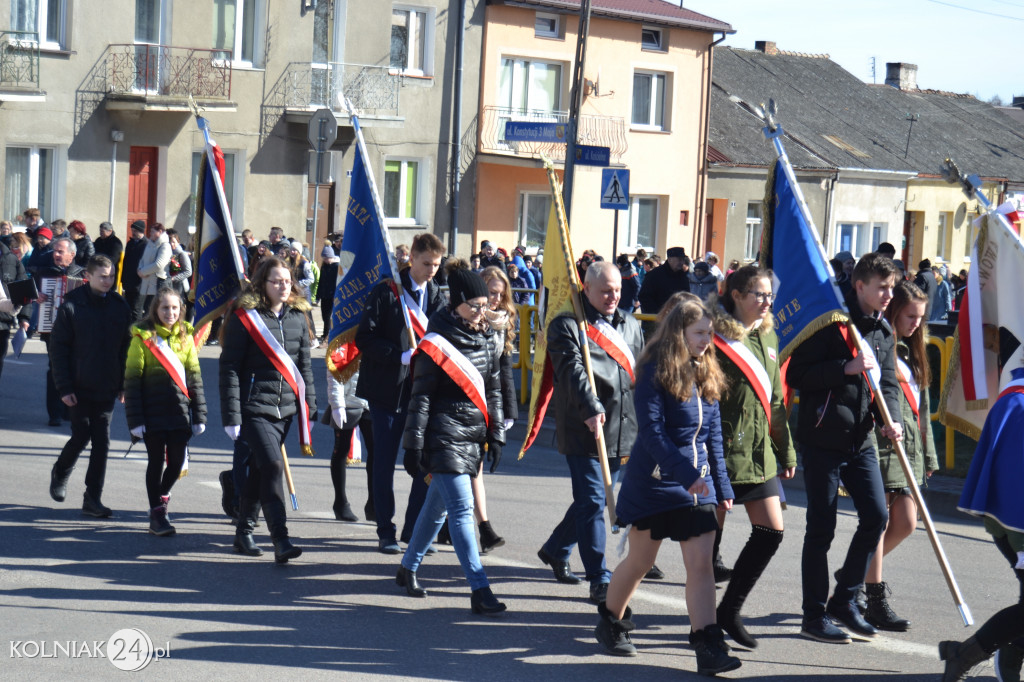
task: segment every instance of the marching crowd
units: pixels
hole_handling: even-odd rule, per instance
[[[713,252],[694,264],[681,247],[668,248],[664,261],[640,251],[609,262],[589,250],[578,260],[586,336],[573,316],[558,317],[544,330],[553,371],[556,440],[571,479],[572,503],[537,553],[560,583],[586,583],[597,610],[596,639],[608,654],[634,657],[632,599],[642,579],[660,577],[654,560],[664,539],[680,544],[686,572],[686,601],[698,673],[712,675],[740,668],[741,660],[725,638],[747,651],[758,646],[741,613],[784,538],[780,480],[794,476],[799,449],[807,495],[807,525],[802,546],[802,637],[831,644],[876,637],[878,630],[906,631],[912,623],[892,610],[882,562],[914,529],[918,512],[893,448],[901,440],[919,485],[938,468],[928,413],[929,366],[925,354],[926,321],[943,319],[956,305],[964,276],[923,260],[912,282],[889,244],[857,260],[842,251],[833,264],[862,347],[836,324],[817,331],[791,355],[786,382],[801,393],[795,431],[790,431],[773,314],[773,272],[733,261],[723,273]],[[345,492],[347,459],[358,438],[365,444],[368,496],[364,517],[375,522],[380,553],[401,556],[395,582],[412,598],[428,597],[416,574],[436,542],[451,542],[470,587],[472,612],[495,616],[507,608],[493,593],[479,556],[504,544],[488,519],[483,471],[495,472],[518,411],[511,369],[518,310],[542,284],[541,261],[516,248],[510,256],[487,241],[469,261],[447,257],[441,240],[425,233],[395,251],[403,265],[398,278],[379,282],[370,293],[354,340],[362,358],[359,371],[341,381],[328,371],[328,404],[322,416],[335,435],[330,468],[338,520],[357,521]],[[144,441],[149,460],[145,480],[151,534],[174,535],[166,512],[191,439],[206,431],[207,413],[187,295],[192,266],[174,231],[136,221],[123,247],[107,222],[92,242],[83,224],[40,226],[38,210],[24,213],[30,237],[1,228],[0,267],[5,285],[29,276],[80,278],[42,336],[48,349],[47,409],[52,424],[69,415],[72,434],[51,470],[50,495],[62,503],[78,456],[92,442],[82,511],[98,518],[113,514],[101,501],[114,402],[122,400],[132,437]],[[215,335],[221,346],[218,382],[223,429],[235,443],[232,469],[221,474],[224,512],[237,519],[233,550],[249,557],[263,554],[253,535],[262,512],[278,564],[302,555],[287,530],[282,446],[294,427],[305,449],[318,411],[310,353],[327,334],[340,259],[340,234],[327,240],[317,268],[306,247],[275,227],[265,242],[244,231],[238,254],[249,279]],[[966,642],[941,642],[945,680],[962,680],[974,664],[996,654],[1000,679],[1019,679],[1024,648],[1024,520],[993,513],[988,505],[1024,474],[1021,427],[993,425],[989,418],[963,496],[980,515],[1021,585],[1021,600],[992,617]],[[605,495],[601,451],[619,491],[614,512],[627,534],[628,555],[611,572],[606,565]],[[839,486],[853,499],[859,521],[840,569],[830,574],[827,555],[835,537]],[[24,333],[38,323],[46,295],[21,305],[0,298],[0,359],[5,354],[12,325]],[[752,525],[750,537],[730,570],[718,553],[727,511],[742,504]],[[1013,373],[1019,390],[1005,392],[992,411],[1004,424],[1024,424],[1024,368]],[[413,481],[399,533],[393,477],[399,457]],[[892,419],[884,422],[872,402],[868,374],[873,374]],[[658,315],[646,340],[634,311]],[[321,301],[324,333],[318,339],[310,310]],[[574,548],[578,549],[584,576],[569,567]],[[714,585],[729,582],[720,601]]]

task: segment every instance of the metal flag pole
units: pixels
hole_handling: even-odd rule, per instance
[[[965,602],[942,546],[901,441],[892,442],[913,499],[922,518],[926,531],[948,587],[965,626],[970,626],[974,622],[969,607]],[[767,124],[763,131],[767,139],[771,141],[777,152],[806,223],[812,232],[824,262],[828,262],[824,249],[781,140],[784,131],[774,119],[777,110],[774,100],[770,100],[768,107],[756,112],[762,115]],[[864,372],[874,393],[874,402],[880,413],[885,426],[892,427],[893,420],[878,384],[870,372]],[[857,348],[864,354],[864,341],[855,325],[848,321],[847,326],[855,340]],[[847,313],[844,299],[839,293],[834,278],[830,277],[838,299]]]

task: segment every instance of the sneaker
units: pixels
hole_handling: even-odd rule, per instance
[[[867,622],[853,602],[839,604],[831,599],[826,606],[826,613],[847,628],[853,636],[867,639],[871,639],[877,636],[877,629]]]
[[[850,636],[843,630],[835,626],[831,619],[827,616],[823,616],[819,618],[808,620],[805,619],[802,625],[800,635],[806,638],[825,643],[831,643],[844,644],[852,642]]]
[[[1024,664],[1024,649],[1014,644],[1007,644],[996,651],[994,663],[996,676],[998,682],[1021,682],[1021,676],[1022,664]]]
[[[108,518],[112,516],[112,510],[102,504],[98,498],[94,498],[90,493],[86,492],[83,499],[82,513],[86,515],[98,518]]]

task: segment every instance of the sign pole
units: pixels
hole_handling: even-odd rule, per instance
[[[614,212],[613,235],[613,247],[611,255],[613,262],[617,257],[618,234],[619,224],[619,211],[617,208]]]

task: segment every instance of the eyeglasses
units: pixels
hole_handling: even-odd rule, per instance
[[[465,305],[469,308],[469,310],[475,314],[480,314],[487,305],[487,303],[473,304],[466,302],[465,301]]]
[[[281,286],[290,287],[292,283],[290,280],[281,279],[275,280],[269,280],[268,278],[267,283],[276,286]]]
[[[749,291],[748,294],[752,296],[756,299],[758,303],[771,303],[774,301],[775,297],[773,293],[769,293],[755,292]]]

